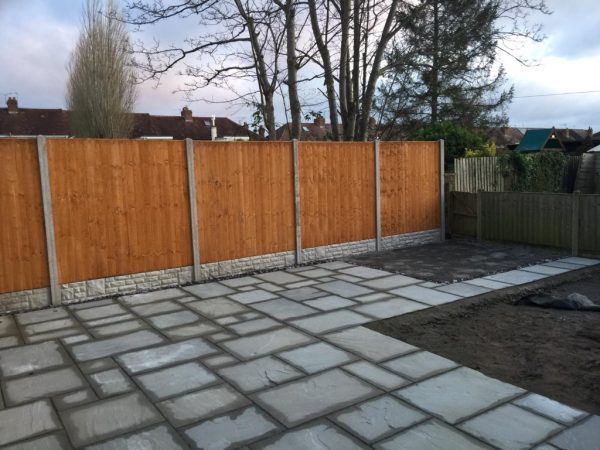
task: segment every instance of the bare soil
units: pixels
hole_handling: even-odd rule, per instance
[[[463,300],[450,304],[369,324],[368,327],[453,360],[491,376],[595,414],[600,414],[600,312],[549,309],[516,304],[527,294],[578,293],[597,299],[600,295],[600,268],[592,268],[552,278],[542,283],[538,282],[528,287],[511,289]]]

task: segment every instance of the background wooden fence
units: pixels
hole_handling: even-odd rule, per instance
[[[194,142],[192,152],[193,170],[188,171],[190,156],[185,141],[66,139],[33,140],[25,139],[0,139],[0,294],[49,286],[52,282],[52,256],[48,258],[47,247],[56,253],[55,262],[58,284],[192,265],[198,251],[200,264],[295,250],[297,245],[296,227],[300,224],[302,248],[375,238],[377,234],[377,199],[380,198],[382,236],[441,228],[440,142],[362,143],[298,142],[298,167],[294,167],[294,148],[291,142]],[[40,177],[47,173],[49,182],[48,205],[43,206]],[[376,191],[376,153],[379,157],[380,192]],[[296,217],[296,189],[300,197],[298,225]],[[54,234],[46,233],[49,221],[54,224]],[[188,173],[196,180],[192,187]],[[190,202],[192,191],[197,197]],[[197,229],[193,224],[197,215]]]

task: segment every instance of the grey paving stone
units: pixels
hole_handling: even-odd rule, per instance
[[[221,376],[231,383],[238,389],[245,393],[253,392],[260,389],[278,384],[303,376],[301,372],[297,370],[293,367],[271,356],[267,356],[244,363],[229,366],[218,371]]]
[[[235,290],[216,282],[209,283],[201,284],[189,286],[182,288],[184,290],[193,295],[202,299],[205,299],[222,296],[235,293]]]
[[[152,401],[160,400],[187,392],[200,389],[219,381],[217,377],[197,362],[192,362],[137,376],[136,379]]]
[[[229,279],[225,280],[221,280],[220,283],[232,288],[237,288],[256,284],[261,283],[261,280],[252,276],[244,276],[242,277]]]
[[[291,328],[284,328],[227,341],[220,344],[235,356],[243,360],[251,359],[257,357],[262,356],[312,342],[314,339]]]
[[[316,267],[319,267],[331,270],[337,270],[346,268],[351,267],[353,267],[353,265],[342,261],[330,261],[332,262],[328,262],[317,264]]]
[[[419,283],[419,287],[420,286],[428,288],[436,288],[444,285],[444,283],[439,283],[428,281],[427,282],[421,283]]]
[[[249,311],[248,308],[232,300],[224,298],[215,298],[213,299],[187,303],[186,306],[201,314],[210,318],[214,318],[232,315]]]
[[[244,286],[236,288],[238,292],[246,292],[252,290],[257,289],[258,288],[254,285],[247,285],[249,286]]]
[[[319,282],[315,280],[306,280],[304,281],[298,282],[285,285],[286,290],[287,289],[297,289],[312,286],[318,284]]]
[[[334,276],[334,278],[351,283],[359,283],[365,280],[362,278],[344,274],[340,274],[342,275],[338,275]]]
[[[4,378],[56,367],[67,364],[68,360],[66,356],[58,343],[53,341],[38,344],[16,347],[0,350],[0,376]]]
[[[171,288],[151,292],[129,295],[121,297],[119,300],[128,305],[139,305],[182,297],[185,295],[185,292],[177,288]]]
[[[397,274],[397,275],[386,276],[382,278],[366,281],[361,282],[361,285],[374,289],[383,290],[388,290],[422,282],[422,280],[402,275]]]
[[[172,327],[184,325],[195,322],[199,319],[199,316],[188,310],[179,311],[163,314],[147,318],[148,321],[155,327],[159,329],[174,328]]]
[[[240,319],[241,320],[251,320],[264,317],[264,315],[256,312],[255,311],[252,311],[243,313],[237,315]]]
[[[390,291],[392,294],[396,295],[430,305],[438,305],[448,303],[463,298],[458,296],[442,292],[437,290],[414,285],[411,285]]]
[[[362,303],[366,303],[375,301],[380,300],[389,299],[387,298],[393,297],[390,294],[382,292],[377,292],[375,293],[362,296],[354,297],[353,300]]]
[[[362,295],[373,293],[374,291],[365,287],[345,281],[341,280],[331,282],[318,284],[317,287],[324,291],[328,292],[332,294],[350,298]]]
[[[491,448],[481,442],[476,440],[437,420],[433,420],[418,425],[411,428],[377,444],[374,448],[384,450],[410,449],[421,450],[476,450],[489,449]]]
[[[531,449],[533,450],[559,450],[558,448],[552,445],[545,443],[546,444],[541,444],[536,446]]]
[[[205,358],[202,360],[205,365],[211,368],[216,369],[226,366],[234,364],[240,361],[230,355],[226,354],[222,354],[220,355],[216,355],[209,357]]]
[[[280,426],[255,407],[249,407],[231,414],[208,420],[184,431],[188,438],[193,441],[196,447],[208,450],[222,450],[232,448],[240,448],[239,446],[265,437],[279,430]]]
[[[295,426],[360,401],[382,393],[361,380],[346,373],[339,369],[334,369],[258,393],[251,397],[276,418],[289,427]]]
[[[428,308],[428,306],[421,303],[397,297],[384,300],[365,304],[353,308],[354,311],[379,319],[383,319],[396,316],[423,309]]]
[[[473,285],[468,283],[459,282],[451,284],[438,287],[437,290],[451,294],[456,295],[463,297],[468,297],[480,295],[484,294],[491,291],[491,289],[480,286]]]
[[[403,355],[417,350],[416,347],[374,331],[363,327],[357,327],[326,335],[324,338],[335,345],[357,354],[366,359],[375,362],[380,362],[396,356]]]
[[[284,290],[284,288],[275,284],[266,282],[267,283],[261,283],[257,285],[256,284],[257,288],[265,290],[272,292],[277,292],[283,290]]]
[[[134,386],[129,379],[123,373],[120,369],[116,368],[92,374],[89,378],[96,391],[100,397],[105,397],[124,393],[132,390]]]
[[[347,363],[356,359],[355,356],[323,342],[308,345],[283,352],[276,355],[280,358],[288,362],[301,369],[306,373],[311,374]]]
[[[106,318],[100,319],[84,322],[85,327],[95,327],[113,324],[120,322],[125,321],[131,320],[137,318],[133,315],[128,313],[126,314],[121,314],[117,316],[111,316]]]
[[[42,400],[11,408],[0,410],[0,445],[4,445],[35,436],[44,433],[59,429],[61,427],[57,417],[52,408],[48,400]]]
[[[123,314],[127,312],[123,307],[117,304],[108,305],[97,307],[74,311],[74,314],[81,320],[85,321],[89,321]]]
[[[291,321],[293,325],[314,334],[320,334],[329,332],[343,328],[370,322],[372,319],[352,311],[346,310],[339,310],[322,314],[312,317],[298,319]]]
[[[318,311],[305,305],[288,299],[279,298],[277,299],[271,300],[264,302],[256,303],[252,304],[252,308],[256,309],[264,313],[281,320],[289,319],[304,316],[318,312]]]
[[[549,418],[560,423],[568,425],[586,416],[586,412],[576,409],[540,395],[532,393],[513,402],[515,404]]]
[[[372,268],[360,266],[355,266],[355,267],[340,269],[339,272],[344,274],[361,278],[366,279],[371,279],[384,277],[392,275],[390,272]]]
[[[579,257],[569,257],[558,260],[557,261],[562,262],[574,264],[585,266],[590,266],[598,264],[600,264],[600,260],[596,259],[587,258]]]
[[[25,339],[28,344],[41,342],[46,341],[54,340],[56,339],[74,335],[79,334],[84,330],[80,328],[71,328],[69,329],[56,330],[51,332],[36,334],[30,336],[26,336]]]
[[[139,392],[128,394],[93,403],[59,412],[63,423],[74,445],[78,447],[87,445],[146,427],[164,420],[151,403]]]
[[[186,339],[192,337],[197,336],[201,336],[219,331],[221,329],[208,321],[200,321],[195,323],[178,327],[171,328],[163,331],[168,337],[174,340]]]
[[[458,422],[469,416],[508,400],[524,392],[521,388],[490,378],[478,372],[464,367],[456,369],[396,391],[395,394],[424,410],[428,411],[443,418],[447,422],[453,424]],[[437,395],[432,395],[433,391]]]
[[[62,342],[67,345],[70,345],[81,342],[89,341],[91,338],[89,335],[85,334],[77,334],[79,335],[74,335],[63,338],[62,337]]]
[[[17,327],[12,315],[5,315],[0,317],[0,336],[13,335],[19,334],[18,333]]]
[[[167,365],[185,361],[216,353],[219,351],[201,337],[188,340],[124,354],[117,357],[117,362],[129,373],[137,373],[158,368]]]
[[[164,339],[154,332],[147,330],[142,330],[133,333],[105,339],[74,345],[71,349],[76,360],[83,362],[101,358],[136,349],[145,347],[164,342]]]
[[[391,370],[414,380],[419,380],[448,370],[459,365],[455,362],[432,353],[425,351],[419,351],[384,363],[383,366]]]
[[[0,339],[0,349],[2,349],[12,347],[19,345],[21,345],[21,343],[20,339],[16,336],[5,336],[1,338]]]
[[[120,322],[116,324],[101,326],[102,327],[91,328],[89,331],[97,338],[101,338],[114,335],[126,333],[141,329],[146,327],[145,324],[138,320],[133,320],[131,321]]]
[[[246,398],[227,385],[220,385],[167,400],[157,403],[158,407],[168,419],[175,427],[179,427],[240,408],[250,403]]]
[[[118,367],[112,358],[102,358],[95,360],[79,364],[79,368],[83,373],[88,374],[110,369],[114,367]]]
[[[322,278],[318,278],[317,281],[322,282],[336,281],[335,280],[335,278],[331,277],[320,277]]]
[[[14,316],[18,323],[18,324],[22,326],[36,323],[55,320],[62,319],[70,317],[68,311],[63,307],[59,307],[57,308],[53,308],[41,310],[22,313],[18,314]]]
[[[290,289],[278,292],[278,294],[295,301],[303,301],[312,299],[328,295],[326,292],[320,290],[313,287],[302,287],[304,288]]]
[[[324,277],[328,277],[332,275],[335,275],[336,273],[326,269],[322,268],[313,268],[313,269],[302,272],[302,276],[314,279]]]
[[[5,402],[10,406],[28,402],[42,398],[52,396],[84,387],[87,385],[79,373],[72,368],[68,367],[43,373],[12,379],[4,382],[4,386]]]
[[[244,335],[278,327],[283,325],[283,324],[272,319],[266,317],[242,322],[228,326],[228,328],[240,335]]]
[[[547,277],[547,275],[537,274],[532,272],[528,272],[523,270],[514,270],[506,272],[497,274],[484,277],[485,278],[494,281],[499,281],[505,283],[516,285],[528,283],[542,279]]]
[[[366,361],[360,361],[341,367],[345,370],[386,391],[397,389],[409,383],[409,381],[392,372],[384,369],[376,365]]]
[[[562,449],[575,450],[598,450],[600,447],[600,416],[593,416],[582,421],[571,428],[569,428],[551,439],[550,442]]]
[[[581,265],[570,263],[558,261],[550,261],[552,262],[548,262],[544,263],[544,265],[552,267],[556,267],[564,269],[573,270],[582,269]]]
[[[131,309],[137,314],[141,316],[148,316],[181,310],[182,306],[178,303],[173,301],[164,301],[156,303],[150,303],[138,306],[132,306]]]
[[[334,310],[350,306],[357,304],[350,300],[334,295],[329,296],[323,297],[317,299],[306,301],[304,304],[318,309],[324,311]]]
[[[565,273],[569,271],[568,269],[554,267],[543,264],[537,264],[539,265],[534,265],[526,267],[521,268],[520,270],[542,274],[549,275],[559,275],[557,274]]]
[[[228,325],[240,322],[240,320],[238,316],[227,316],[219,318],[213,320],[220,325]]]
[[[76,406],[94,401],[96,401],[98,398],[90,388],[84,389],[60,395],[53,398],[54,403],[59,411],[62,410],[71,408]]]
[[[59,433],[54,433],[40,437],[25,441],[21,441],[12,445],[5,447],[1,447],[5,450],[59,450],[72,449],[72,448],[64,432],[57,432]]]
[[[464,283],[491,289],[494,290],[508,288],[512,286],[511,284],[491,280],[484,278],[475,278],[477,279],[468,280],[464,281]]]
[[[332,450],[336,449],[353,450],[367,449],[368,447],[361,443],[356,439],[328,421],[321,420],[276,436],[252,445],[252,449],[271,450]]]
[[[461,429],[497,447],[508,450],[517,450],[530,447],[564,427],[557,423],[509,404],[484,413],[469,420],[460,425]]]
[[[106,306],[104,305],[114,304],[115,300],[109,298],[109,299],[86,301],[79,303],[68,304],[68,308],[73,311],[76,310],[86,309],[91,307]]]
[[[220,332],[208,335],[207,338],[213,342],[221,342],[227,340],[234,339],[232,338],[238,337],[234,334],[229,332],[223,331]]]
[[[120,450],[124,449],[139,450],[183,450],[188,448],[181,438],[169,427],[165,425],[158,425],[146,430],[104,442],[100,444],[95,445],[85,448],[88,450]]]
[[[257,274],[256,277],[268,282],[281,285],[303,281],[306,280],[300,276],[291,274],[285,271],[276,271],[267,273]]]
[[[409,427],[427,418],[428,416],[417,410],[404,404],[397,399],[388,395],[364,402],[332,416],[336,422],[364,440],[370,443],[384,438],[401,430]]]
[[[271,292],[258,289],[254,289],[254,290],[231,295],[228,296],[235,301],[245,304],[249,304],[268,300],[279,297],[277,295]]]
[[[73,319],[69,318],[60,319],[44,322],[37,323],[29,325],[22,327],[22,330],[25,335],[30,335],[63,329],[66,328],[77,327],[78,325]]]

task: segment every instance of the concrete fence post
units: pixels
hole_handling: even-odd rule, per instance
[[[55,233],[53,220],[52,201],[48,161],[47,142],[45,136],[37,135],[37,148],[39,164],[41,189],[45,231],[49,278],[50,284],[50,295],[51,305],[56,306],[62,304],[61,288],[59,283],[56,250]]]
[[[446,225],[445,202],[445,146],[443,138],[442,140],[439,140],[440,170],[440,240],[445,242],[446,234]]]
[[[374,142],[374,160],[375,182],[375,206],[376,228],[376,251],[380,251],[382,246],[382,238],[381,215],[381,188],[380,165],[380,142],[378,138]]]
[[[185,138],[188,179],[189,205],[190,211],[191,230],[192,242],[193,268],[193,281],[196,282],[200,281],[201,277],[200,270],[200,248],[198,223],[197,200],[195,168],[194,141],[189,138]]]
[[[571,197],[571,209],[572,215],[571,226],[572,230],[571,237],[571,249],[573,257],[578,255],[579,233],[580,191],[574,191]]]
[[[300,192],[299,162],[299,144],[297,139],[292,139],[293,165],[294,189],[295,230],[295,242],[296,246],[295,251],[295,260],[296,264],[300,264],[302,260],[301,224],[301,215]]]

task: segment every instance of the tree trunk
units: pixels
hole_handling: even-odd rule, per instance
[[[342,120],[344,139],[352,139],[352,135],[348,135],[350,117],[349,116],[349,103],[348,90],[349,79],[348,58],[349,48],[348,44],[350,21],[350,0],[340,0],[341,24],[341,41],[340,56],[339,79],[339,85],[340,111]]]
[[[298,91],[296,45],[295,12],[294,0],[286,0],[286,28],[287,50],[288,87],[291,114],[292,118],[291,139],[300,139],[301,135],[301,107],[298,95]]]
[[[431,123],[433,124],[438,121],[439,82],[438,64],[439,54],[439,7],[438,0],[433,0],[433,52],[432,59],[431,82]]]

